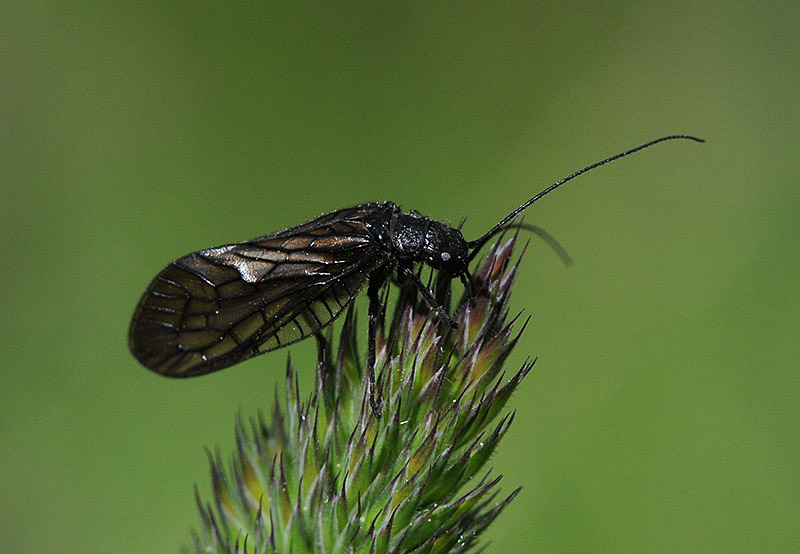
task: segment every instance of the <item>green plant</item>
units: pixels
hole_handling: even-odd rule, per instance
[[[476,271],[474,298],[461,300],[455,312],[457,329],[441,322],[418,297],[413,286],[401,287],[388,328],[378,331],[378,388],[383,402],[382,417],[376,417],[369,408],[367,388],[356,344],[355,314],[351,308],[344,319],[335,354],[328,339],[319,338],[316,390],[306,402],[301,402],[295,370],[287,363],[284,410],[280,409],[277,394],[271,424],[263,416],[251,421],[248,431],[240,419],[236,429],[237,451],[227,474],[219,455],[211,458],[214,506],[198,501],[203,524],[194,537],[194,550],[199,553],[378,553],[393,552],[446,553],[465,552],[476,546],[479,535],[516,495],[519,489],[499,501],[496,487],[501,478],[482,468],[513,421],[513,414],[506,414],[490,427],[534,362],[529,362],[507,380],[502,366],[519,335],[511,329],[516,317],[508,321],[508,303],[518,264],[510,263],[515,237],[495,246]],[[436,283],[438,297],[447,306],[450,289],[447,278]]]

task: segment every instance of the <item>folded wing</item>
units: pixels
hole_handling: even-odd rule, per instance
[[[366,231],[361,218],[379,205],[367,204],[328,214],[298,227],[249,241],[196,252],[175,260],[156,277],[143,296],[133,317],[129,337],[130,350],[144,366],[163,375],[178,377],[201,375],[224,368],[261,353],[277,349],[308,337],[333,321],[355,297],[372,272],[389,260]]]

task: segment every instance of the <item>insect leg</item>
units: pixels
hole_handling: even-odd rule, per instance
[[[369,402],[374,415],[380,418],[381,410],[381,402],[376,393],[375,367],[376,361],[376,335],[378,322],[381,318],[382,310],[379,293],[389,273],[385,267],[380,267],[370,275],[367,293],[369,301],[368,314],[368,354],[367,365],[369,388]]]
[[[317,378],[319,383],[323,383],[319,390],[325,391],[329,390],[327,382],[334,374],[331,364],[331,346],[329,341],[324,336],[322,332],[317,332],[315,336],[317,343]]]
[[[407,266],[401,266],[399,269],[405,277],[409,278],[416,286],[423,297],[431,308],[437,312],[451,327],[455,328],[457,325],[453,319],[450,316],[445,308],[438,304],[429,290],[421,281],[417,275]]]
[[[451,287],[452,280],[451,276],[442,271],[439,271],[434,282],[434,287],[430,290],[434,293],[434,297],[438,305],[448,307],[451,305],[451,299],[452,285]]]
[[[476,286],[472,276],[468,271],[464,273],[460,274],[459,278],[465,288],[468,297],[471,303],[475,297],[477,293]]]

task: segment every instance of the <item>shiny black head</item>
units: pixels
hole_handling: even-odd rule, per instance
[[[422,255],[423,261],[436,269],[440,270],[451,276],[455,276],[468,273],[468,266],[470,258],[468,244],[459,230],[437,221],[431,221],[426,234]]]

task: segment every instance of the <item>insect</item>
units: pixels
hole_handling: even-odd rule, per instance
[[[473,286],[468,264],[488,240],[506,227],[525,209],[563,184],[588,171],[661,142],[677,139],[704,140],[688,135],[670,135],[653,140],[590,165],[559,180],[525,202],[480,237],[467,242],[459,230],[414,212],[404,212],[392,202],[362,204],[328,213],[301,225],[240,243],[235,243],[190,253],[172,262],[156,276],[142,297],[134,313],[129,332],[129,346],[136,359],[147,368],[168,377],[189,377],[215,372],[262,353],[281,348],[318,333],[344,311],[366,282],[368,301],[368,355],[367,366],[372,410],[379,414],[379,402],[375,394],[376,327],[380,314],[380,290],[393,271],[414,283],[428,304],[448,322],[452,322],[445,308],[440,306],[412,268],[422,262],[451,278],[459,278],[469,292]]]

